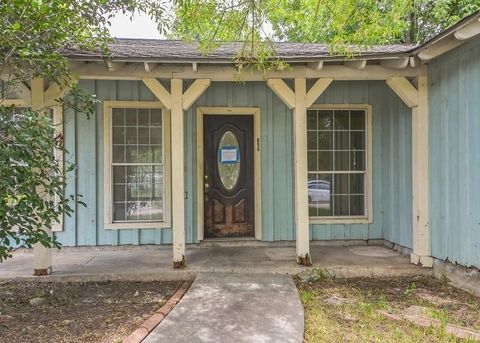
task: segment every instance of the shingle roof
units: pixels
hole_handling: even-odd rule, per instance
[[[241,43],[227,43],[223,44],[217,49],[205,55],[200,52],[196,43],[191,43],[175,40],[133,39],[118,38],[115,42],[110,44],[111,58],[114,60],[133,60],[180,61],[231,61],[241,49]],[[304,61],[322,58],[323,59],[333,58],[342,56],[334,56],[329,53],[328,45],[323,44],[278,42],[273,44],[277,57],[289,61]],[[417,46],[410,44],[396,44],[392,45],[376,45],[360,51],[360,55],[369,57],[407,54]],[[70,58],[75,59],[95,60],[102,59],[102,55],[97,52],[93,52],[71,49],[63,50],[64,55]]]

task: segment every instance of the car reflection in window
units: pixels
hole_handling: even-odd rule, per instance
[[[322,180],[309,180],[308,183],[308,198],[310,205],[317,205],[314,207],[324,208],[328,209],[330,206],[330,182]]]

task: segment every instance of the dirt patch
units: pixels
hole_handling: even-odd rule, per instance
[[[181,280],[174,282],[112,282],[90,283],[42,283],[20,282],[0,282],[0,337],[5,342],[120,342],[164,304],[182,284]]]
[[[413,306],[420,306],[426,309],[427,315],[444,323],[454,324],[480,331],[480,299],[431,277],[414,277],[398,279],[359,279],[337,280],[326,278],[322,280],[308,283],[297,281],[297,285],[305,311],[305,336],[306,342],[348,341],[353,342],[363,341],[372,342],[378,341],[387,342],[456,342],[460,340],[445,332],[445,327],[436,328],[430,327],[424,328],[405,321],[393,321],[382,315],[380,311],[387,311],[394,314],[400,313]],[[330,299],[343,299],[333,304]]]

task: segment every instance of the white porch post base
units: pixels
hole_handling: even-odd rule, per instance
[[[433,267],[433,257],[429,256],[424,256],[418,255],[412,252],[410,256],[410,260],[412,264],[418,265],[422,267],[431,268]]]

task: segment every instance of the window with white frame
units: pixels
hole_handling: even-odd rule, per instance
[[[163,118],[161,108],[148,108],[142,107],[136,108],[119,106],[111,108],[110,167],[111,214],[110,223],[154,222],[165,220],[165,202],[164,179],[165,179]]]
[[[308,109],[307,114],[307,145],[308,167],[308,188],[309,216],[315,218],[366,218],[368,209],[367,201],[368,189],[368,151],[369,147],[368,136],[368,109],[353,109],[340,108],[338,109]]]

